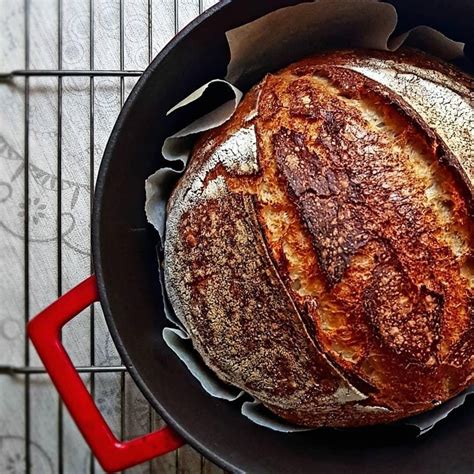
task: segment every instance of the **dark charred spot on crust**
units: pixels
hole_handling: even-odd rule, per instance
[[[302,78],[291,82],[288,87],[288,91],[291,96],[289,110],[291,115],[308,119],[316,119],[320,118],[321,108],[321,103],[318,99],[319,94],[318,93],[311,81],[306,78]]]
[[[295,76],[300,77],[305,76],[309,76],[313,74],[314,68],[313,66],[303,66],[292,69],[291,73]]]
[[[468,305],[468,309],[470,317],[470,325],[456,345],[452,348],[448,357],[447,358],[447,362],[457,368],[461,368],[468,363],[468,368],[470,365],[472,371],[474,371],[474,298],[470,298]]]
[[[447,362],[455,367],[460,368],[464,367],[466,363],[472,367],[474,364],[474,329],[471,329],[465,333],[462,338],[452,351],[447,361]]]
[[[305,142],[305,138],[303,134],[283,128],[272,136],[272,140],[273,148],[277,166],[281,174],[288,183],[293,193],[298,197],[311,189],[316,194],[322,196],[328,196],[331,194],[328,181],[321,174],[322,164],[320,158],[315,154],[308,151]]]
[[[305,138],[302,134],[286,129],[280,129],[272,138],[276,162],[281,175],[285,178],[299,208],[304,222],[311,234],[320,265],[330,286],[340,281],[350,261],[350,257],[362,246],[367,242],[370,236],[368,232],[363,230],[363,225],[347,203],[348,198],[351,194],[349,178],[343,169],[329,168],[326,163],[314,153],[308,150],[305,143]]]
[[[369,241],[370,235],[363,229],[363,223],[359,222],[356,215],[350,214],[343,202],[338,202],[336,198],[332,200],[322,199],[308,191],[301,199],[300,204],[305,222],[311,233],[321,266],[326,276],[329,286],[333,286],[341,280],[350,262],[351,257]],[[344,216],[350,216],[347,220]]]
[[[360,99],[363,95],[366,80],[365,77],[359,74],[355,73],[351,70],[338,67],[324,66],[326,67],[319,67],[315,69],[314,74],[315,75],[326,78],[339,89],[339,95],[349,98]]]
[[[438,345],[440,338],[440,328],[444,302],[443,296],[425,287],[418,288],[410,284],[408,277],[403,271],[399,264],[395,262],[393,256],[392,261],[378,265],[374,272],[372,281],[364,293],[364,307],[371,323],[386,345],[396,353],[404,355],[408,360],[428,366],[434,366],[437,362]]]

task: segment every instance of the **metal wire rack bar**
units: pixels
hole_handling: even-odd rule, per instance
[[[25,264],[24,275],[24,312],[25,328],[28,323],[30,310],[29,297],[29,207],[29,173],[24,172],[24,260]],[[25,469],[26,473],[29,474],[31,469],[31,452],[30,445],[31,433],[30,410],[30,378],[28,372],[25,376]],[[24,151],[25,169],[29,170],[29,77],[25,76],[24,95],[25,104],[24,111]],[[29,14],[30,4],[29,0],[24,0],[24,19],[25,63],[25,70],[29,70],[30,52],[30,39]],[[25,367],[29,367],[30,359],[29,342],[25,333],[24,340],[24,353]]]
[[[42,70],[16,70],[4,73],[0,73],[0,80],[10,80],[16,77],[95,77],[137,77],[142,75],[144,71],[136,70],[95,70],[91,68],[91,70],[64,70],[60,69]]]
[[[25,367],[18,367],[14,366],[0,365],[0,375],[9,375],[38,374],[47,374],[46,370],[42,367],[35,367],[31,366]],[[121,365],[115,366],[76,366],[75,368],[77,372],[82,373],[91,373],[89,374],[100,373],[124,372],[127,370],[125,366]]]
[[[62,181],[62,84],[63,86],[62,76],[58,76],[57,105],[57,127],[58,131],[57,136],[57,179],[60,184]],[[62,232],[62,221],[61,217],[62,207],[62,193],[58,191],[57,196],[57,295],[59,298],[62,294],[62,244],[61,240]],[[63,405],[60,399],[58,399],[58,459],[59,473],[62,474],[64,465],[63,460],[64,456],[63,451]],[[57,59],[58,65],[58,69],[62,70],[62,52],[63,48],[62,43],[63,7],[62,0],[57,0],[58,18],[57,36],[58,38],[58,54]]]
[[[120,376],[120,401],[121,405],[120,416],[120,437],[123,441],[125,432],[125,407],[126,409],[125,400],[125,373],[122,372]],[[120,70],[122,71],[124,68],[124,1],[120,0],[119,15],[120,43]],[[124,78],[122,75],[120,78],[120,108],[124,107],[123,106],[124,100]]]
[[[94,133],[95,129],[94,118],[94,110],[95,88],[94,76],[90,76],[90,80],[89,87],[90,91],[89,98],[89,144],[90,148],[89,161],[89,166],[90,170],[89,181],[90,192],[89,201],[90,206],[89,211],[92,219],[94,189],[95,183],[95,171],[94,150],[95,138]],[[94,67],[94,0],[89,0],[89,66],[92,71]],[[94,316],[95,312],[95,305],[93,303],[90,309],[91,314],[90,333],[90,362],[91,366],[95,366],[95,320]],[[90,387],[92,399],[95,399],[95,377],[93,372],[90,376]],[[89,470],[91,474],[95,474],[95,461],[91,452],[89,463]],[[91,258],[90,265],[90,270],[93,274],[93,262]],[[92,235],[90,244],[92,248]]]

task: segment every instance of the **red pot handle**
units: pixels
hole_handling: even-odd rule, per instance
[[[28,333],[46,369],[71,415],[101,466],[107,471],[119,471],[146,461],[176,449],[183,445],[183,440],[168,427],[129,441],[121,442],[115,437],[100,413],[86,387],[75,369],[60,340],[61,328],[75,316],[98,299],[96,277],[92,275],[40,313],[28,325]]]

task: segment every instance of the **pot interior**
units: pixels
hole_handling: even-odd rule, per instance
[[[164,163],[160,153],[164,138],[182,127],[190,117],[179,113],[166,117],[166,111],[190,92],[213,77],[224,77],[228,58],[225,31],[252,20],[276,8],[299,3],[299,0],[273,0],[269,2],[256,2],[252,0],[224,0],[206,12],[177,36],[151,64],[132,92],[117,122],[105,152],[96,189],[93,228],[94,257],[103,309],[112,335],[125,364],[147,398],[166,420],[192,445],[213,461],[231,471],[272,472],[294,472],[297,465],[299,471],[342,473],[399,473],[402,465],[403,472],[458,473],[473,472],[474,407],[471,399],[427,436],[417,439],[407,429],[396,426],[343,431],[323,430],[294,434],[282,434],[255,425],[240,415],[240,404],[217,400],[209,396],[162,340],[161,332],[166,323],[161,301],[156,258],[157,234],[146,222],[144,211],[144,180]],[[442,0],[395,1],[401,17],[400,26],[405,29],[422,22],[440,29],[455,39],[468,42],[467,51],[472,51],[473,35],[474,2]]]

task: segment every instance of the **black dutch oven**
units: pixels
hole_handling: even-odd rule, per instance
[[[427,435],[417,439],[407,426],[397,425],[342,431],[321,429],[304,433],[283,434],[258,426],[240,415],[240,404],[222,401],[209,396],[164,342],[160,334],[166,323],[160,293],[155,249],[158,237],[146,221],[144,210],[144,180],[165,162],[160,153],[164,138],[183,127],[199,109],[166,117],[167,110],[198,87],[213,78],[224,77],[229,55],[225,32],[279,8],[300,3],[296,0],[223,0],[200,16],[177,35],[151,63],[132,91],[115,125],[102,160],[95,193],[92,234],[95,274],[38,315],[29,325],[29,333],[62,398],[102,466],[109,471],[120,470],[174,449],[186,442],[226,470],[238,472],[301,472],[387,474],[394,473],[466,474],[474,472],[474,405],[469,401]],[[59,336],[61,327],[76,314],[95,300],[100,300],[107,323],[123,362],[144,395],[170,426],[158,432],[127,442],[118,441],[107,426],[61,345]],[[474,0],[391,0],[398,10],[400,32],[418,24],[426,24],[442,31],[453,39],[465,42],[467,55],[474,51]]]

